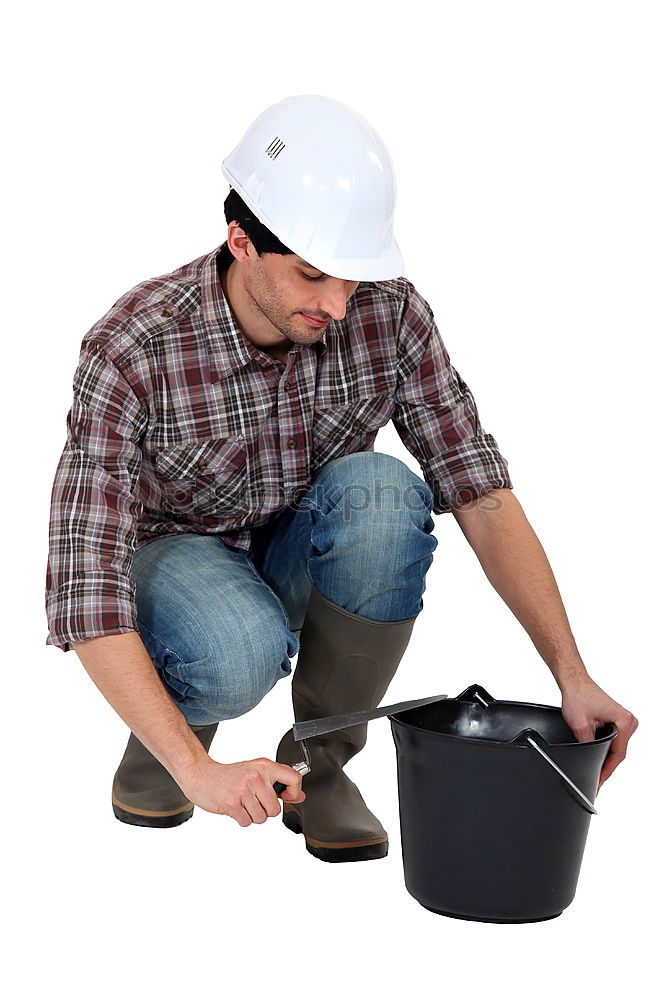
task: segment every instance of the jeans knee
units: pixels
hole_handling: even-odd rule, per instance
[[[206,706],[206,713],[219,721],[240,717],[256,707],[280,679],[291,672],[290,657],[296,652],[297,642],[291,632],[286,643],[284,632],[264,631],[258,622],[255,641],[239,643],[227,640],[198,663],[190,675],[190,700],[194,698],[201,706]]]
[[[433,507],[433,494],[428,484],[402,461],[388,454],[375,452],[360,452],[334,459],[319,472],[302,504],[321,513],[336,512],[342,514],[344,520],[349,521],[364,513],[370,516],[393,514],[408,514],[415,523],[422,522],[431,514]]]
[[[313,501],[320,513],[340,515],[346,524],[372,521],[377,529],[382,522],[393,536],[403,525],[408,533],[415,524],[430,533],[434,527],[431,518],[433,506],[433,494],[428,484],[399,459],[387,454],[375,452],[359,452],[336,459],[326,466],[315,481]]]
[[[327,496],[314,518],[311,539],[314,551],[309,560],[309,574],[324,596],[349,610],[382,620],[395,620],[419,612],[425,577],[438,543],[434,530],[431,488],[400,460],[381,453],[357,453],[331,462],[326,468],[330,474],[321,480]]]

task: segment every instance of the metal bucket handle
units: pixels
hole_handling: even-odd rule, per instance
[[[524,741],[531,747],[553,768],[575,793],[582,807],[592,814],[597,815],[597,811],[591,801],[563,770],[559,767],[542,746],[538,745],[536,738],[549,745],[539,733],[532,729],[525,729],[511,742],[516,743]]]
[[[575,793],[580,803],[589,813],[597,815],[597,811],[591,801],[583,792],[555,762],[549,755],[542,746],[538,745],[537,740],[549,746],[548,742],[536,730],[528,728],[517,735],[512,743],[524,742],[536,751],[559,775],[570,787]],[[495,700],[491,695],[478,685],[473,685],[457,697],[463,701],[465,696],[473,696],[485,707]]]

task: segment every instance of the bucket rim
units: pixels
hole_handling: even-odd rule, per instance
[[[531,750],[530,745],[507,740],[496,740],[485,738],[481,739],[474,737],[439,732],[422,728],[399,718],[404,712],[388,715],[392,726],[396,725],[421,734],[427,733],[442,738],[459,742],[523,750]],[[614,723],[607,723],[600,729],[611,725],[612,730],[609,734],[586,741],[579,741],[575,738],[571,741],[552,743],[539,733],[545,743],[554,748],[567,747],[583,747],[595,745],[599,746],[612,741],[618,734],[618,729]],[[494,699],[494,704],[512,705],[531,708],[545,709],[562,715],[561,710],[555,706],[507,699]],[[442,699],[443,702],[456,702],[461,703],[458,697]],[[414,711],[414,709],[409,709],[405,711]]]

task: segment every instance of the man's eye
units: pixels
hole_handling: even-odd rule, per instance
[[[310,281],[318,281],[322,279],[324,275],[317,276],[315,277],[305,274],[305,272],[301,272],[303,277],[307,280]]]

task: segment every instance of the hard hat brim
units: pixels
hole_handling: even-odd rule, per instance
[[[299,247],[293,244],[280,227],[273,223],[244,188],[243,184],[232,174],[225,159],[221,166],[222,173],[253,213],[267,228],[270,232],[296,255],[301,257],[314,267],[328,275],[345,280],[358,281],[382,281],[402,276],[404,264],[401,252],[394,237],[380,255],[372,258],[351,258],[327,257],[314,251],[312,247]]]

